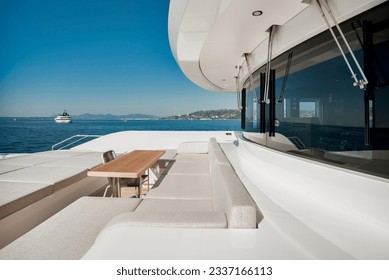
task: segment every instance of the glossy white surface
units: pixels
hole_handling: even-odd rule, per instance
[[[273,57],[277,56],[294,46],[318,34],[326,29],[326,25],[319,12],[316,1],[284,0],[187,0],[184,5],[181,0],[172,0],[170,5],[169,24],[169,36],[172,51],[182,70],[188,78],[201,87],[211,90],[236,92],[235,79],[239,71],[234,66],[242,66],[240,77],[241,82],[247,79],[248,71],[242,55],[246,53],[252,53],[252,71],[265,64],[267,55],[268,34],[267,29],[272,25],[278,25],[273,45]],[[385,1],[381,0],[333,0],[329,2],[335,16],[339,22],[346,20]],[[264,11],[261,17],[252,17],[251,12],[256,10]]]

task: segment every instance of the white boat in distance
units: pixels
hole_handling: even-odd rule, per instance
[[[71,123],[72,121],[71,117],[66,111],[65,109],[63,113],[61,114],[63,115],[59,115],[55,118],[53,119],[58,123]]]

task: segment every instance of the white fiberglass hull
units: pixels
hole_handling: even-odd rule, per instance
[[[69,118],[58,118],[58,117],[54,119],[56,122],[57,123],[70,123],[73,121]]]

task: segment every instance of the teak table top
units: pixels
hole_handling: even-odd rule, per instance
[[[145,171],[153,165],[165,152],[164,150],[135,150],[131,152],[122,156],[118,157],[111,161],[107,163],[94,168],[88,172],[88,176],[106,177],[127,178],[138,178],[145,173]]]

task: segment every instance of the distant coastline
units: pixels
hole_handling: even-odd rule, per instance
[[[161,117],[153,115],[145,114],[131,114],[123,115],[101,114],[92,114],[88,113],[80,115],[72,115],[73,121],[82,120],[92,121],[95,120],[118,121],[141,120],[234,120],[240,118],[240,111],[233,109],[222,109],[218,110],[214,110],[198,111],[186,114],[169,116],[165,117]],[[52,120],[57,116],[55,115],[47,117],[0,117],[0,120],[37,120],[35,121],[44,120]]]
[[[159,119],[166,120],[233,120],[240,119],[240,111],[235,109],[219,109],[221,110],[216,110],[198,111],[191,113],[187,114],[164,117],[163,117]]]

